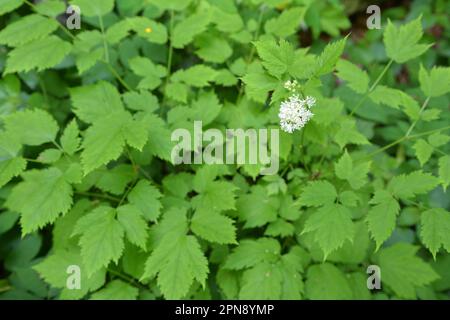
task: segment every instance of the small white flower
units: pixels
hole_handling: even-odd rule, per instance
[[[305,102],[308,107],[309,108],[313,107],[315,105],[316,101],[316,99],[315,98],[311,96],[307,96],[305,100]]]
[[[296,80],[290,81],[292,80],[289,80],[284,83],[284,88],[291,92],[294,92],[296,89],[298,85],[298,82]]]
[[[300,129],[310,120],[313,115],[313,113],[309,110],[305,100],[301,100],[298,95],[293,95],[287,100],[282,102],[280,106],[279,116],[281,129],[286,132],[291,133],[296,130]]]

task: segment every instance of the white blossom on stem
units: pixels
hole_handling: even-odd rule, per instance
[[[291,133],[304,127],[307,122],[313,117],[313,113],[308,109],[315,104],[315,100],[313,97],[309,97],[305,100],[300,99],[298,95],[294,94],[288,98],[288,100],[283,101],[280,106],[279,116],[281,129],[286,132]]]

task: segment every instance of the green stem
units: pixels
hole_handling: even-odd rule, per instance
[[[173,44],[171,38],[172,38],[174,19],[174,11],[170,10],[169,32],[169,49],[167,61],[167,74],[164,86],[163,99],[163,105],[164,103],[166,98],[168,83],[169,85],[169,81],[171,74],[172,67],[173,53]],[[161,108],[161,113],[162,111],[162,106]]]
[[[301,139],[300,144],[302,151],[301,149],[302,155],[302,162],[305,169],[309,174],[311,174],[311,170],[308,167],[306,163],[305,156],[306,152],[305,151],[304,139],[306,130],[307,127],[305,126],[302,131],[301,134]]]
[[[34,159],[24,157],[23,159],[27,160],[25,161],[41,164],[48,164],[43,162],[42,161]]]
[[[254,34],[253,35],[253,40],[255,41],[258,39],[262,22],[264,14],[264,8],[261,8],[258,18],[257,27]],[[255,52],[256,49],[254,45],[252,45],[250,53],[248,57],[246,58],[247,64],[250,64],[253,59]],[[243,95],[244,91],[244,85],[241,83],[236,101],[238,104],[241,99]]]
[[[101,198],[108,200],[114,201],[116,202],[120,202],[120,198],[119,200],[118,198],[103,194],[90,192],[84,192],[76,191],[75,194],[92,197]]]
[[[108,268],[107,271],[112,274],[118,277],[132,285],[136,287],[141,288],[142,286],[133,278],[123,274],[115,270]]]
[[[430,99],[430,97],[427,97],[427,98],[424,102],[420,110],[418,119],[415,120],[411,125],[407,131],[405,135],[405,137],[408,137],[420,119],[420,117],[424,110],[428,104]]]
[[[120,207],[127,197],[130,192],[136,184],[138,180],[138,175],[135,175],[135,176],[131,184],[130,184],[120,200],[117,206],[118,207]]]
[[[444,127],[427,131],[418,134],[412,135],[409,136],[410,139],[419,137],[424,136],[435,133],[446,130],[450,130],[450,126],[445,126],[447,127]]]
[[[105,59],[108,64],[109,64],[109,53],[107,44],[104,29],[104,25],[102,16],[100,15],[99,17],[98,15],[100,27],[102,35],[104,51]]]
[[[355,107],[351,112],[350,115],[354,115],[355,112],[359,109],[362,104],[373,90],[374,90],[385,74],[392,64],[393,62],[393,60],[391,59],[384,68],[383,70],[375,81],[369,89],[363,96],[359,101]]]
[[[61,24],[59,20],[55,17],[44,15],[45,16],[53,19],[58,22],[58,25],[62,31],[68,35],[72,40],[76,39],[76,35],[75,37],[63,24]],[[36,7],[34,4],[27,0],[24,0],[24,4],[25,3],[29,6],[36,12],[38,12]]]
[[[361,158],[362,159],[372,158],[373,156],[390,148],[404,141],[409,140],[415,139],[420,137],[429,135],[438,132],[446,130],[450,130],[450,126],[445,127],[428,131],[419,134],[407,136],[406,135],[399,139],[375,151],[369,154],[368,156]]]
[[[103,64],[104,62],[108,68],[113,75],[128,91],[132,91],[132,89],[126,82],[118,73],[109,62],[102,60]]]

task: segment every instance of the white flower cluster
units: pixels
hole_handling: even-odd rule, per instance
[[[279,116],[281,129],[286,132],[291,133],[305,126],[306,123],[312,118],[313,114],[309,109],[315,105],[316,101],[314,97],[309,96],[304,99],[300,99],[298,95],[294,94],[285,101],[282,102],[280,106]]]
[[[298,85],[298,84],[297,80],[292,80],[294,81],[289,80],[284,83],[284,88],[291,92],[294,92],[296,89]]]

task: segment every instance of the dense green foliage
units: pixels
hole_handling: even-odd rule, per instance
[[[67,11],[63,1],[4,0],[0,2],[0,154],[0,299],[367,299],[448,299],[450,290],[450,97],[449,1],[414,1],[404,7],[382,7],[382,29],[367,30],[364,1],[292,0],[68,0],[81,8],[81,30],[69,30],[61,13]],[[194,121],[201,120],[206,128],[279,128],[279,104],[290,96],[284,82],[296,79],[302,94],[317,98],[312,118],[301,131],[280,134],[280,168],[277,175],[259,175],[262,164],[226,165],[174,165],[171,161],[171,132],[178,128],[192,129]],[[382,289],[370,291],[366,285],[368,265],[380,266]],[[81,289],[67,288],[68,266],[81,267]]]

